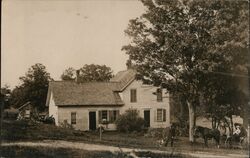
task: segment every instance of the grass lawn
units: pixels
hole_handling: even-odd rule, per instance
[[[13,158],[11,157],[26,158],[45,158],[43,157],[50,158],[67,158],[72,157],[91,158],[115,158],[120,155],[117,154],[114,154],[108,151],[98,151],[92,152],[94,151],[79,150],[75,149],[55,148],[48,148],[42,147],[36,148],[38,147],[31,147],[9,146],[5,146],[1,148],[1,156],[6,158],[8,157]]]
[[[36,124],[28,122],[22,121],[4,121],[3,126],[2,134],[4,141],[22,141],[29,140],[36,141],[49,139],[50,140],[61,140],[82,142],[98,144],[110,145],[124,147],[135,148],[154,149],[166,151],[172,149],[169,147],[163,147],[158,143],[159,137],[145,136],[148,133],[131,133],[125,134],[127,133],[111,132],[104,132],[102,135],[102,140],[99,139],[99,132],[85,132],[77,131],[70,129],[66,129],[58,127],[52,125],[40,124]],[[197,139],[196,143],[191,145],[189,142],[187,137],[179,137],[174,144],[175,151],[184,152],[209,152],[221,154],[222,153],[247,154],[247,150],[241,149],[229,149],[223,147],[223,141],[221,144],[221,148],[219,149],[216,148],[215,142],[209,141],[209,148],[204,147],[203,139]]]
[[[50,158],[72,158],[70,157],[77,158],[130,158],[131,156],[125,153],[117,152],[113,153],[108,151],[91,151],[75,149],[61,148],[52,148],[38,147],[40,148],[35,147],[11,146],[5,146],[1,148],[1,152],[0,156],[8,158],[16,157],[21,158],[45,158],[43,157]],[[184,158],[186,157],[179,154],[175,155],[169,154],[156,153],[148,152],[136,152],[135,155],[137,156],[151,158],[149,157],[166,158]]]

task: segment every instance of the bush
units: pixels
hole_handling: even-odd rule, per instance
[[[140,117],[139,116],[139,112],[137,110],[133,109],[128,109],[130,110],[127,110],[124,114],[119,116],[115,123],[116,123],[117,129],[118,131],[123,132],[129,132],[136,131],[138,132],[142,130],[144,126],[144,119]]]
[[[158,139],[161,138],[159,139],[164,138],[167,136],[166,132],[166,128],[150,128],[152,129],[148,129],[147,133],[143,136],[147,137],[158,138]]]

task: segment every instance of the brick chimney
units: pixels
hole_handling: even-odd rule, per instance
[[[127,70],[131,69],[132,67],[132,61],[131,60],[127,60],[126,64],[127,68]]]

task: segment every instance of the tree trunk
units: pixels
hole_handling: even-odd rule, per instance
[[[216,118],[212,117],[212,122],[211,120],[212,124],[212,129],[214,126],[214,119]]]
[[[195,123],[195,110],[194,105],[192,105],[188,102],[187,102],[189,110],[189,140],[190,142],[194,142],[194,131],[193,131]]]
[[[249,121],[248,123],[250,116],[249,118],[250,114],[250,102],[248,102],[244,108],[243,117],[243,125],[246,129],[248,127]]]
[[[232,135],[233,134],[234,126],[232,116],[230,116],[230,120],[231,128],[230,134]]]

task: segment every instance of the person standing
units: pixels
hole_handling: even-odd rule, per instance
[[[176,133],[176,129],[174,125],[172,123],[169,128],[168,135],[167,136],[167,140],[165,144],[166,148],[170,140],[171,142],[171,147],[173,147],[174,140]]]

